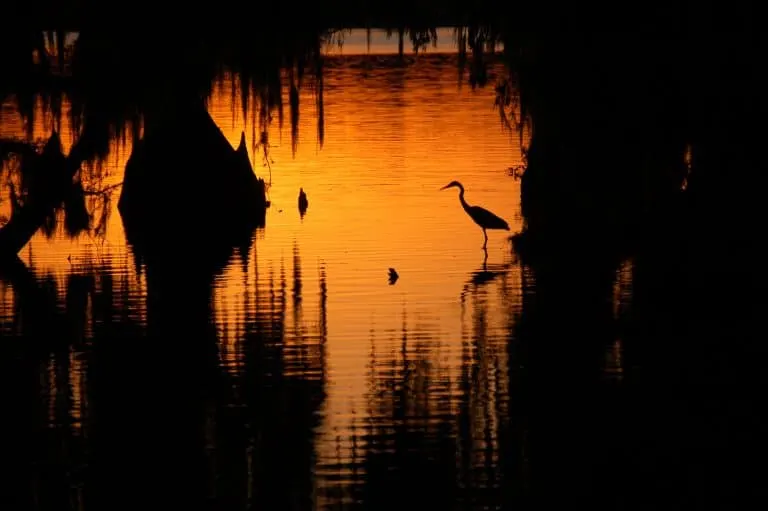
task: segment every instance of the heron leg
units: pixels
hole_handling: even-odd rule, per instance
[[[488,239],[486,230],[484,229],[483,228],[484,237],[484,241],[483,250],[486,250],[487,244]]]

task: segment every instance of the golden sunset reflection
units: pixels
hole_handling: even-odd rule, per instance
[[[492,374],[492,367],[504,367],[502,347],[480,346],[463,350],[461,299],[463,291],[483,295],[482,283],[472,284],[473,272],[482,270],[482,233],[466,218],[454,193],[437,191],[452,178],[465,181],[468,197],[509,219],[514,231],[519,229],[519,212],[510,206],[518,195],[517,182],[505,176],[505,169],[515,163],[516,145],[498,127],[491,91],[458,91],[455,84],[455,61],[439,59],[423,62],[430,73],[442,69],[442,78],[427,86],[427,72],[418,68],[361,71],[355,62],[330,64],[325,80],[326,139],[320,150],[314,129],[314,102],[311,95],[303,94],[298,149],[294,158],[284,133],[270,151],[274,160],[267,225],[256,244],[256,258],[289,264],[294,240],[298,240],[303,268],[327,264],[329,285],[327,359],[329,374],[319,452],[331,472],[344,465],[350,479],[365,450],[365,442],[348,432],[362,430],[385,411],[387,392],[379,387],[407,385],[423,403],[413,402],[428,423],[449,421],[460,405],[455,400],[440,398],[462,395],[460,371],[477,356],[498,352],[479,375]],[[480,305],[487,309],[485,323],[471,327],[486,346],[495,337],[505,339],[509,303],[486,297]],[[468,407],[477,429],[497,422],[493,392],[473,397]],[[232,124],[232,106],[211,111],[233,144],[237,144],[244,121],[238,117]],[[492,237],[489,259],[496,265],[508,261],[509,248],[504,236]],[[479,430],[470,449],[477,464],[489,439]],[[309,210],[302,221],[295,204],[300,186],[309,194]],[[303,289],[319,289],[315,270],[303,273]],[[386,285],[386,269],[393,265],[402,276],[395,286]],[[505,387],[491,376],[479,377],[478,384]],[[487,292],[497,297],[501,295],[493,282]],[[458,105],[450,110],[443,108],[448,99]],[[231,97],[224,86],[221,99]],[[455,243],[466,236],[466,243]]]
[[[376,458],[412,436],[446,437],[446,431],[463,439],[453,447],[460,476],[493,487],[497,476],[478,474],[484,466],[495,465],[500,449],[498,431],[509,418],[509,342],[522,305],[524,271],[512,254],[509,236],[522,230],[519,183],[506,169],[523,163],[517,136],[501,130],[492,87],[457,86],[458,60],[442,46],[401,67],[385,59],[371,61],[361,56],[327,56],[324,71],[324,143],[318,139],[318,110],[312,77],[307,75],[299,98],[298,141],[292,149],[288,91],[284,89],[285,123],[280,131],[276,121],[269,127],[271,182],[265,227],[257,230],[249,247],[235,249],[226,267],[214,277],[211,301],[220,364],[232,382],[234,404],[258,386],[276,391],[282,407],[301,406],[312,418],[318,503],[329,503],[356,484]],[[106,203],[97,194],[86,197],[90,213],[107,204],[110,212],[103,237],[88,232],[69,240],[61,228],[50,240],[40,231],[19,255],[37,277],[53,279],[59,306],[84,308],[77,338],[89,344],[98,326],[111,320],[146,326],[147,280],[131,254],[117,207],[119,186]],[[244,131],[255,173],[267,180],[270,174],[255,143],[260,131],[251,118],[244,119],[237,79],[227,74],[214,87],[208,111],[234,148]],[[79,427],[87,421],[85,363],[75,354],[67,360],[50,360],[50,423],[61,423],[61,392],[68,392],[71,422]],[[81,173],[85,190],[120,184],[132,144],[113,142],[108,160]],[[512,231],[490,231],[487,256],[482,252],[483,234],[460,207],[457,189],[439,190],[454,179],[466,187],[466,200],[491,210],[508,221]],[[1,136],[23,138],[25,126],[9,105],[4,105]],[[45,140],[54,121],[38,104],[33,127],[34,140]],[[1,286],[3,328],[8,330],[15,305],[11,285]],[[197,201],[183,217],[205,226],[206,206]],[[183,258],[207,244],[202,234],[178,248]],[[71,125],[64,114],[60,131],[66,153],[72,143]],[[358,32],[344,48],[343,55],[363,53]],[[310,202],[305,216],[299,214],[297,202],[300,187]],[[504,71],[499,64],[489,66],[490,83]],[[61,366],[69,371],[68,391],[61,388]],[[386,279],[390,266],[400,277],[392,286]],[[263,372],[257,381],[247,375],[256,365]],[[382,40],[376,39],[373,54],[381,48]]]
[[[768,48],[748,13],[671,5],[634,7],[623,30],[605,32],[592,9],[523,2],[504,17],[498,5],[421,2],[336,5],[256,4],[256,27],[245,6],[205,9],[206,30],[190,30],[189,23],[154,24],[158,10],[130,5],[127,25],[109,25],[105,6],[27,4],[31,25],[11,22],[0,35],[0,388],[5,391],[3,510],[201,508],[220,511],[406,509],[467,510],[557,508],[561,501],[607,508],[652,507],[662,501],[733,500],[759,489],[765,426],[755,412],[765,395],[761,249],[763,154],[759,147],[765,81],[756,71]],[[724,38],[709,29],[726,19],[743,29]],[[549,29],[566,28],[562,41]]]
[[[83,429],[83,413],[86,408],[84,400],[85,378],[85,368],[81,357],[74,350],[59,357],[52,358],[48,362],[44,384],[46,388],[43,392],[47,397],[48,420],[51,427],[58,425],[70,428],[79,435]]]
[[[271,126],[272,185],[265,229],[258,232],[245,262],[238,253],[215,283],[214,308],[223,364],[237,373],[248,331],[256,330],[265,342],[285,342],[286,365],[300,372],[328,373],[320,453],[327,461],[334,457],[338,448],[351,453],[351,440],[345,432],[372,419],[363,411],[376,403],[382,392],[370,388],[371,380],[390,385],[404,378],[419,387],[446,384],[445,397],[459,397],[462,367],[479,352],[495,353],[492,338],[505,339],[509,304],[498,299],[503,293],[490,287],[483,303],[469,305],[488,309],[479,334],[485,344],[465,349],[462,297],[475,271],[482,270],[482,233],[463,213],[454,190],[439,192],[439,188],[456,178],[467,187],[467,198],[507,218],[514,233],[520,229],[517,182],[505,175],[505,169],[519,160],[519,151],[508,133],[501,132],[493,107],[493,90],[457,89],[455,59],[437,56],[409,68],[361,69],[355,60],[330,61],[325,76],[326,141],[321,150],[317,139],[315,99],[310,86],[301,94],[299,136],[296,154],[292,155],[287,122],[281,133]],[[59,235],[50,241],[39,232],[20,255],[35,271],[53,275],[63,291],[66,276],[98,261],[129,282],[133,294],[144,295],[127,249],[115,194],[104,240],[84,235],[70,241]],[[253,132],[231,92],[232,83],[225,80],[215,90],[208,109],[234,147],[244,129],[250,146]],[[115,147],[100,176],[106,185],[120,182],[130,147]],[[508,233],[492,233],[488,261],[496,265],[509,262]],[[428,403],[412,403],[437,416],[457,413],[458,403],[435,398]],[[35,116],[34,138],[45,139],[51,119],[41,112]],[[409,376],[379,374],[378,365],[419,368]],[[309,194],[309,210],[302,220],[295,204],[300,186]],[[3,121],[4,134],[23,135],[23,123]],[[386,285],[386,272],[391,265],[402,276],[395,286]],[[61,133],[66,152],[73,141],[67,121],[63,120]],[[259,157],[250,153],[257,173],[267,177]],[[493,398],[473,398],[493,407]],[[476,420],[498,420],[480,412]],[[190,240],[188,250],[193,250],[202,240]],[[484,364],[480,375],[492,371]],[[331,440],[340,434],[341,446]],[[141,298],[132,303],[141,310]]]

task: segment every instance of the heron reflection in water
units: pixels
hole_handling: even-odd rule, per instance
[[[459,196],[459,200],[463,208],[473,221],[482,228],[484,236],[483,250],[486,250],[488,238],[486,230],[489,229],[504,230],[509,231],[510,229],[507,222],[493,213],[479,206],[471,206],[465,201],[464,196],[465,191],[463,185],[457,181],[453,181],[440,189],[443,190],[453,187],[458,187],[460,191]]]

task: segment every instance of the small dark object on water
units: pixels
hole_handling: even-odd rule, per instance
[[[397,272],[396,272],[394,268],[389,268],[389,284],[392,285],[398,280],[399,276]]]
[[[308,200],[306,194],[301,187],[300,189],[298,200],[298,206],[300,214],[303,217],[308,207]]]

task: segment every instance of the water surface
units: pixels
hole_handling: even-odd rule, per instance
[[[114,194],[104,237],[87,234],[69,240],[60,225],[50,238],[40,231],[20,254],[46,298],[31,308],[8,281],[0,285],[0,324],[10,354],[22,352],[42,337],[54,336],[55,347],[38,354],[39,365],[26,371],[38,378],[17,384],[38,398],[25,406],[38,410],[24,423],[58,432],[53,444],[68,446],[33,462],[30,476],[53,504],[57,497],[90,510],[88,493],[103,491],[86,475],[105,444],[92,439],[111,417],[92,411],[92,401],[107,409],[112,396],[89,397],[104,391],[104,374],[122,356],[134,376],[124,381],[125,413],[147,416],[130,424],[138,438],[163,429],[142,406],[160,410],[160,394],[203,410],[205,467],[200,492],[225,508],[335,509],[358,504],[392,506],[404,499],[431,505],[456,501],[470,508],[499,504],[502,487],[520,476],[501,461],[506,451],[500,440],[513,422],[515,350],[517,323],[533,276],[512,254],[509,236],[521,230],[519,183],[506,170],[522,162],[516,136],[502,130],[493,106],[494,88],[469,88],[453,54],[421,54],[404,67],[394,65],[394,57],[329,57],[324,74],[324,143],[318,140],[316,103],[310,82],[302,93],[297,146],[292,148],[289,126],[270,128],[270,170],[251,146],[251,159],[258,174],[271,182],[265,227],[257,230],[247,250],[236,250],[226,268],[214,278],[211,300],[218,385],[195,394],[206,379],[187,366],[198,346],[195,327],[203,338],[208,319],[191,310],[179,335],[192,337],[161,348],[143,341],[148,326],[146,278],[127,244]],[[228,76],[217,88],[208,109],[234,147],[244,129],[251,145],[253,134]],[[487,208],[509,221],[511,232],[490,232],[487,253],[482,250],[483,234],[460,207],[456,189],[438,190],[453,179],[465,184],[467,201]],[[176,221],[200,224],[200,235],[177,249],[180,265],[206,242],[206,197],[189,197],[189,207]],[[123,148],[118,142],[100,174],[103,184],[120,183],[131,141]],[[1,127],[3,136],[21,136],[24,128],[11,107],[4,106]],[[151,376],[164,372],[193,378],[153,394]],[[621,375],[621,345],[619,339],[605,352],[607,375]],[[213,169],[174,169],[182,179],[217,179]],[[615,287],[615,315],[626,295],[627,266]],[[50,133],[46,115],[36,115],[35,136],[42,139]],[[303,217],[296,206],[300,187],[308,194],[309,208]],[[34,330],[28,322],[59,321],[60,329]],[[61,136],[67,149],[72,138],[65,121]],[[91,208],[104,206],[102,196],[88,197]],[[390,266],[400,274],[394,285],[387,281]],[[150,394],[139,394],[140,381],[144,373]],[[491,79],[504,69],[491,67]]]

